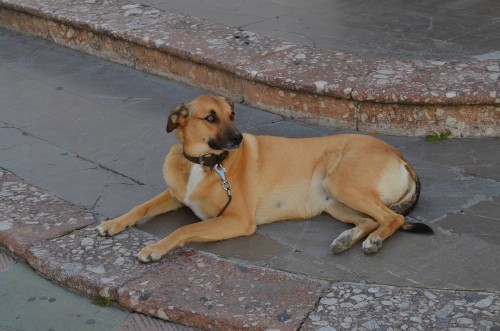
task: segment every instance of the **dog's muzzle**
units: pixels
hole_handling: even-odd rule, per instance
[[[239,148],[240,145],[243,139],[243,135],[238,131],[235,131],[230,134],[223,137],[217,137],[216,139],[210,140],[208,142],[209,147],[214,150],[230,150]]]

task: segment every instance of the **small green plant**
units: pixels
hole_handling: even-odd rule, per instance
[[[111,306],[113,301],[112,300],[111,298],[107,298],[100,295],[97,295],[93,298],[92,303],[94,304],[101,307],[107,307]]]
[[[438,134],[434,132],[431,133],[426,136],[426,141],[437,141],[444,140],[452,136],[452,133],[449,131],[445,131],[447,132],[442,132]]]

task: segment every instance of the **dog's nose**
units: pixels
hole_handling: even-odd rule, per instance
[[[234,132],[229,138],[230,142],[234,144],[235,145],[239,145],[241,142],[243,138],[242,134],[239,132]]]

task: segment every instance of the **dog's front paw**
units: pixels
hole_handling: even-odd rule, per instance
[[[113,236],[121,232],[127,228],[127,226],[122,223],[118,217],[117,219],[115,219],[104,222],[97,227],[98,233],[102,236]]]
[[[140,261],[146,263],[160,260],[160,259],[168,252],[163,249],[157,244],[154,244],[147,246],[142,249],[137,256]]]
[[[372,238],[368,237],[363,243],[362,247],[365,252],[369,254],[374,253],[378,251],[382,245],[382,239],[378,238],[379,237]]]

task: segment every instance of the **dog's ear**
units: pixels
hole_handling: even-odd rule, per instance
[[[170,114],[169,114],[166,131],[169,133],[171,132],[178,127],[179,123],[182,118],[187,118],[189,115],[189,111],[188,107],[184,104],[182,104],[173,110],[172,110]]]
[[[225,101],[230,105],[232,111],[233,109],[234,111],[234,102],[228,98],[223,96],[217,96],[221,99]]]

